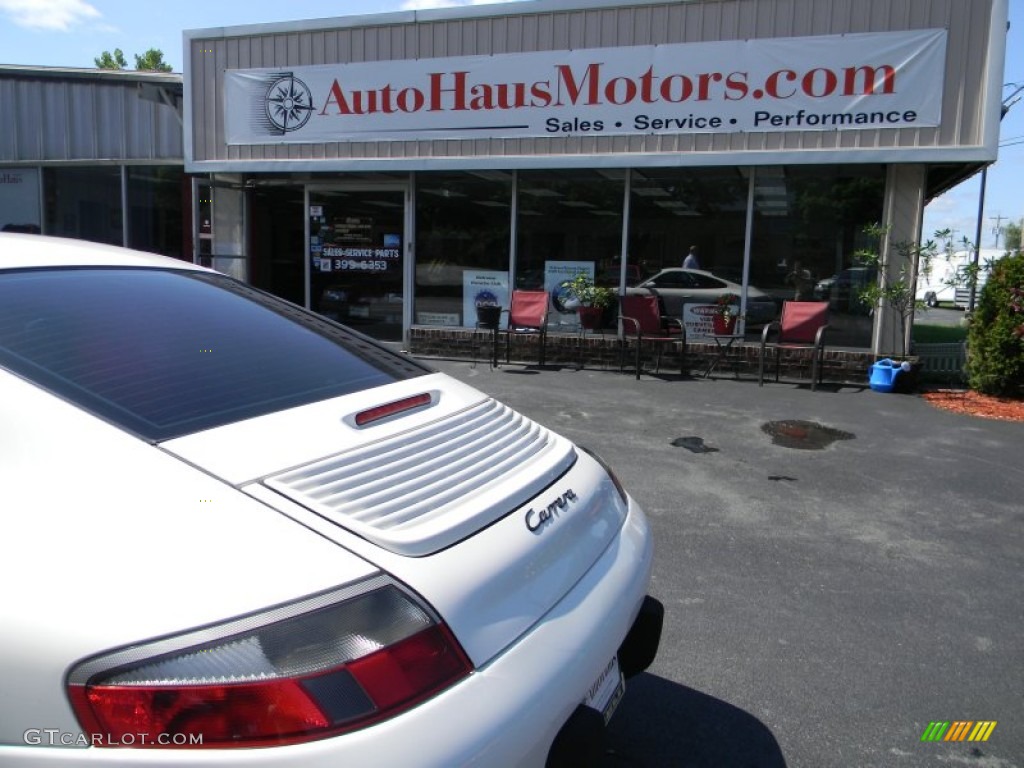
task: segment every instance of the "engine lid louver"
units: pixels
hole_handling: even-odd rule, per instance
[[[372,443],[264,479],[264,485],[389,551],[410,556],[425,556],[464,539],[533,497],[571,467],[576,456],[570,442],[492,399],[407,432]]]

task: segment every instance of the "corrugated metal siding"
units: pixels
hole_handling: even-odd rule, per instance
[[[976,146],[982,144],[982,113],[992,0],[708,0],[704,2],[669,3],[559,11],[522,12],[437,21],[302,31],[221,39],[192,41],[190,77],[193,103],[193,161],[234,160],[441,158],[658,153],[684,153]],[[723,135],[697,134],[638,136],[539,137],[515,139],[364,142],[228,147],[224,140],[223,111],[218,94],[225,69],[276,67],[546,50],[919,29],[947,28],[949,32],[942,128],[758,133]]]
[[[0,73],[0,164],[31,163],[58,161],[182,161],[184,156],[181,125],[174,109],[168,105],[141,98],[137,82],[97,82],[84,78],[61,79],[53,76],[36,78]]]

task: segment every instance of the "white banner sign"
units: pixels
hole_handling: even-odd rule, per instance
[[[683,307],[682,322],[688,338],[708,337],[714,335],[714,316],[717,311],[716,304],[686,303]]]
[[[225,134],[228,145],[314,142],[636,134],[720,133],[934,127],[940,122],[947,32],[934,30],[708,42],[309,66],[275,69],[228,70],[225,74]]]

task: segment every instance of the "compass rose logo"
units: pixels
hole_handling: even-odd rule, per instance
[[[290,74],[286,74],[273,81],[267,89],[265,100],[265,109],[267,118],[275,129],[283,133],[297,130],[307,123],[313,111],[312,96],[310,89],[303,81]]]

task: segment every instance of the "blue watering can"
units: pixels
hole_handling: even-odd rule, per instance
[[[889,359],[881,359],[869,367],[869,385],[872,390],[880,392],[890,392],[894,390],[897,377],[901,372],[911,370],[908,362],[897,363]]]

